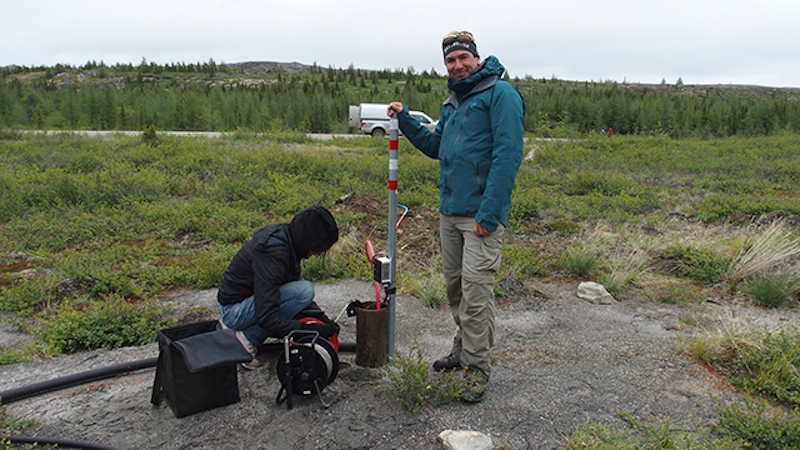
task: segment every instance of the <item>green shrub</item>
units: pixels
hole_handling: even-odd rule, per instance
[[[559,232],[572,233],[576,233],[581,232],[583,228],[578,224],[574,222],[562,219],[559,219],[546,224],[554,231]]]
[[[712,432],[720,436],[741,442],[743,448],[758,450],[794,450],[800,448],[800,413],[796,410],[785,412],[771,408],[768,412],[766,403],[762,401],[745,399],[745,404],[734,404],[730,406],[718,406],[718,410],[722,416],[717,423],[712,423],[708,426]]]
[[[459,398],[471,381],[465,379],[460,371],[453,371],[431,372],[431,363],[423,357],[419,348],[413,345],[406,356],[399,351],[389,364],[384,369],[391,383],[389,392],[398,399],[403,406],[413,413],[417,413],[423,407],[429,404],[450,402]]]
[[[31,317],[34,313],[39,311],[48,305],[48,289],[50,286],[50,282],[39,278],[33,279],[20,279],[15,281],[11,284],[4,287],[0,294],[0,310],[16,312],[24,317]]]
[[[675,429],[670,418],[660,420],[650,415],[646,421],[637,420],[627,413],[621,413],[622,417],[628,425],[627,429],[618,431],[608,426],[600,425],[585,419],[574,433],[567,437],[565,441],[565,449],[570,450],[705,450],[709,449],[722,450],[736,450],[741,448],[736,440],[725,438],[715,438],[699,431],[685,431],[685,425]]]
[[[504,244],[501,251],[502,265],[498,272],[498,279],[513,278],[525,279],[545,274],[547,272],[544,259],[538,249],[513,243],[511,244]]]
[[[69,303],[63,304],[50,316],[44,320],[44,327],[38,332],[48,350],[57,355],[101,348],[110,350],[121,347],[143,345],[153,342],[158,331],[170,325],[171,321],[164,317],[165,310],[149,303],[139,305],[131,303],[120,297],[112,296],[99,301],[93,300],[81,305]]]
[[[675,259],[680,263],[680,275],[688,277],[706,285],[712,285],[723,281],[731,263],[732,258],[718,255],[706,250],[702,250],[694,247],[680,244],[669,247],[665,255],[666,258]]]
[[[796,407],[800,406],[800,377],[796,369],[800,366],[800,332],[796,329],[788,329],[777,332],[765,332],[760,341],[755,341],[753,345],[744,345],[739,348],[737,357],[733,362],[737,370],[731,381],[737,387],[745,391],[764,396],[771,397]]]
[[[146,128],[142,134],[142,138],[143,142],[150,143],[157,143],[158,139],[156,127],[153,123],[146,127]]]

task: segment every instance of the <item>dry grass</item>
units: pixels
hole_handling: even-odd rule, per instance
[[[601,277],[601,282],[612,295],[622,292],[634,281],[642,278],[648,270],[649,259],[646,251],[639,248],[634,248],[621,257],[617,258],[612,258],[609,263],[610,271]]]
[[[737,256],[733,259],[727,274],[727,279],[730,286],[734,287],[740,282],[756,275],[778,270],[783,266],[788,265],[800,252],[800,246],[794,239],[783,222],[779,220],[773,222],[762,232],[751,238],[750,242],[744,245]]]

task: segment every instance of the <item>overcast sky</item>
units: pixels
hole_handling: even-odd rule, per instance
[[[557,78],[561,80],[674,83],[680,78],[684,84],[745,84],[800,88],[800,0],[681,0],[663,1],[641,0],[462,0],[458,1],[250,0],[0,0],[0,66],[81,65],[88,61],[138,64],[144,59],[161,64],[175,63],[268,61],[295,62],[338,68],[395,69],[435,70],[445,74],[440,49],[441,37],[452,29],[473,31],[481,56],[496,55],[512,77]]]

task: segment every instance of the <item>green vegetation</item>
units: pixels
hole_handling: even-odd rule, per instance
[[[744,449],[738,442],[731,439],[717,438],[702,432],[675,430],[670,419],[660,420],[652,416],[646,421],[641,421],[624,412],[621,416],[628,426],[625,430],[618,431],[606,426],[596,424],[586,419],[573,434],[568,437],[565,442],[565,448],[569,450],[702,450],[708,449],[725,450]]]
[[[456,401],[473,380],[464,379],[462,371],[453,371],[431,372],[431,362],[423,357],[418,347],[413,345],[406,356],[400,352],[392,359],[392,364],[385,366],[384,369],[391,383],[390,392],[405,407],[413,413],[417,413],[422,407],[432,404],[438,404]]]
[[[579,247],[568,247],[562,254],[560,260],[560,267],[570,273],[580,278],[586,277],[593,273],[598,267],[601,262],[603,255],[600,248],[590,244]]]
[[[254,131],[297,130],[307,132],[347,132],[348,105],[398,100],[438,118],[441,103],[447,95],[446,77],[433,70],[417,73],[414,69],[371,71],[350,68],[293,67],[291,73],[283,67],[217,64],[212,60],[202,63],[160,65],[143,59],[139,65],[89,62],[82,66],[24,67],[17,66],[0,69],[0,129],[55,129],[144,130],[153,125],[157,130]],[[573,137],[600,132],[612,127],[615,135],[662,135],[674,138],[712,138],[732,136],[761,136],[800,131],[800,104],[792,94],[780,89],[724,86],[644,85],[609,82],[578,82],[514,77],[507,79],[519,88],[526,100],[525,130],[540,137]]]
[[[313,280],[348,277],[370,280],[370,272],[363,255],[364,229],[385,227],[385,217],[370,217],[368,227],[361,227],[368,214],[335,203],[342,195],[385,193],[386,141],[367,138],[312,141],[303,133],[279,129],[258,133],[240,130],[216,139],[171,136],[154,130],[147,136],[95,139],[72,135],[16,135],[0,142],[0,289],[0,309],[37,320],[39,342],[27,348],[5,350],[0,356],[2,363],[85,350],[153,342],[155,331],[169,322],[156,300],[165,290],[214,288],[235,251],[263,224],[286,219],[310,204],[330,206],[343,231],[341,241],[325,255],[306,261],[303,276]],[[629,136],[568,141],[530,141],[538,148],[535,161],[522,164],[515,189],[499,280],[557,275],[562,270],[602,282],[615,294],[637,289],[646,298],[672,303],[735,299],[764,305],[797,304],[797,233],[790,220],[799,213],[800,136],[788,134],[760,138],[680,139]],[[789,329],[757,336],[722,330],[692,336],[686,350],[728,374],[741,391],[784,405],[797,406],[798,333]],[[769,419],[779,420],[788,443],[796,432],[796,418],[781,407],[759,419],[721,407],[725,422],[708,436],[684,435],[661,423],[632,424],[637,436],[650,426],[653,442],[664,436],[675,443],[696,439],[767,440]],[[415,211],[428,211],[438,205],[438,165],[400,140],[400,201]],[[438,261],[409,261],[399,252],[402,275],[399,289],[416,294],[434,307],[445,299]],[[428,363],[410,353],[394,382],[407,387],[396,394],[414,410],[447,397],[423,389],[432,381],[414,376]],[[619,447],[573,447],[578,448],[660,448],[633,445],[639,437],[612,435]],[[586,423],[586,429],[602,436],[605,427]],[[672,448],[701,448],[674,443]],[[400,229],[414,222],[408,217]]]
[[[385,141],[365,138],[315,141],[298,132],[247,133],[241,130],[221,139],[184,138],[155,133],[143,138],[120,136],[105,140],[68,135],[24,136],[0,142],[0,253],[0,308],[26,317],[42,319],[46,329],[39,334],[51,342],[37,351],[58,353],[137,342],[138,337],[120,334],[98,343],[95,335],[114,332],[97,328],[79,342],[58,343],[62,322],[77,323],[70,310],[102,312],[101,304],[111,298],[143,310],[144,322],[156,326],[164,313],[150,307],[151,301],[165,290],[213,288],[236,249],[265,223],[286,219],[309,204],[331,205],[347,193],[375,193],[385,190]],[[799,251],[794,234],[778,220],[754,234],[746,227],[697,242],[675,234],[675,224],[663,217],[677,209],[714,227],[714,220],[738,221],[753,211],[734,208],[720,218],[715,204],[698,202],[697,198],[757,196],[761,204],[772,202],[785,214],[799,214],[798,205],[782,200],[800,195],[800,182],[788,171],[800,166],[797,135],[779,137],[701,141],[635,137],[540,143],[535,162],[523,164],[518,177],[499,279],[542,277],[555,268],[602,282],[612,294],[623,292],[654,276],[680,275],[701,287],[727,286],[729,293],[742,293],[770,306],[793,300],[798,286],[791,275]],[[366,237],[357,232],[364,215],[333,207],[336,218],[348,232],[329,254],[306,261],[303,276],[312,280],[347,277],[370,278],[360,247]],[[400,141],[402,202],[412,208],[437,206],[437,163]],[[444,286],[436,259],[402,271],[405,289],[437,307],[445,303]],[[578,239],[578,245],[543,246],[530,239],[517,239],[513,236],[538,236],[547,230]],[[636,229],[647,226],[664,231],[664,242],[647,242]],[[671,272],[654,266],[656,253],[674,266]],[[145,341],[153,330],[148,326],[136,326]],[[674,289],[667,297],[669,302],[679,302]],[[17,360],[12,353],[2,359]]]

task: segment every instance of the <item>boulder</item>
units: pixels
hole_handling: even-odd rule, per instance
[[[479,432],[466,430],[461,431],[447,430],[439,434],[439,439],[442,443],[445,450],[492,450],[493,446],[492,438]]]
[[[595,282],[582,282],[578,287],[577,296],[594,304],[599,304],[603,305],[608,304],[613,304],[615,301],[614,297],[606,290],[604,286]]]

